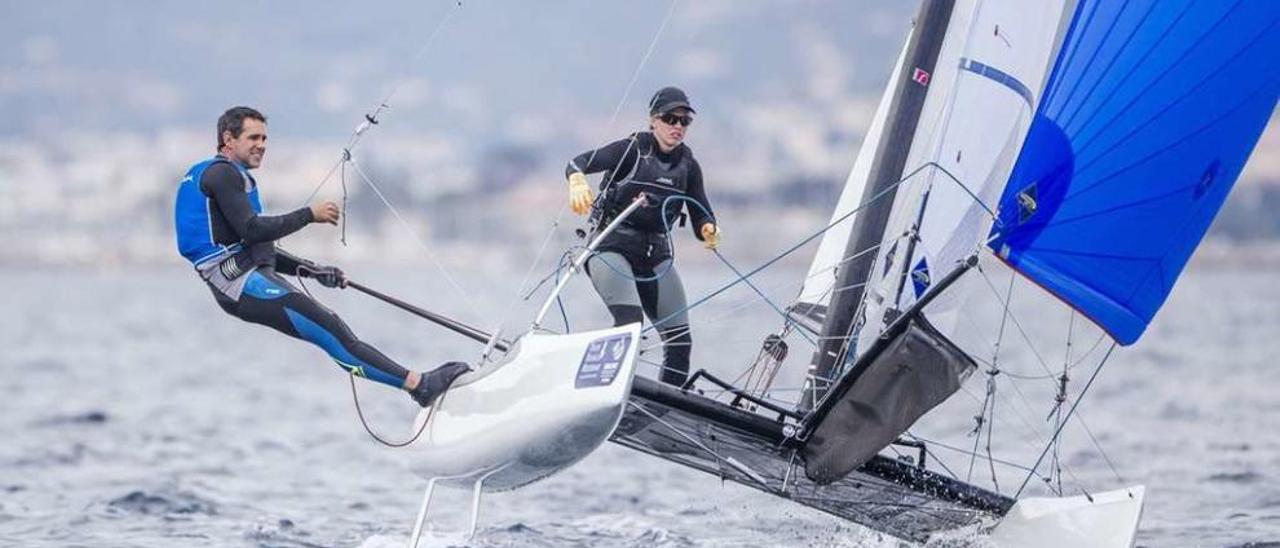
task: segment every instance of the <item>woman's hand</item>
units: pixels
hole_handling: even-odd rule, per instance
[[[715,250],[718,246],[721,236],[721,231],[716,224],[708,222],[703,224],[700,229],[700,232],[704,242],[705,247],[708,249]]]
[[[576,214],[580,215],[585,214],[589,211],[594,200],[594,196],[592,191],[584,174],[580,172],[575,172],[568,177],[569,187],[569,199],[571,210]]]

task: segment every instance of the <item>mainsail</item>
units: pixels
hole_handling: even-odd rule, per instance
[[[990,227],[996,200],[1025,137],[1040,96],[1034,91],[1042,85],[1069,7],[1062,1],[1029,3],[1013,0],[967,3],[953,15],[948,39],[944,44],[933,90],[921,116],[930,121],[918,130],[903,174],[904,180],[877,257],[877,266],[866,279],[867,289],[863,304],[864,327],[855,334],[854,349],[865,349],[901,311],[910,307],[940,279],[977,251]],[[945,333],[952,332],[966,284],[961,283],[938,297],[929,310],[932,323]]]

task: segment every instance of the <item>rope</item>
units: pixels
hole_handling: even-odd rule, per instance
[[[611,131],[644,68],[647,64],[675,10],[678,0],[672,0],[669,7],[644,54],[639,62],[613,111],[606,128]],[[568,204],[560,207],[544,240],[542,245],[517,289],[516,298],[507,308],[499,324],[498,332],[506,325],[518,301],[527,301],[545,282],[547,278],[541,281],[521,299],[520,294],[525,292],[524,287],[528,280],[541,262],[551,239],[559,227]],[[567,331],[569,322],[562,303],[558,300]],[[589,165],[601,149],[596,146],[588,160]],[[557,267],[554,275],[558,276],[563,266]]]
[[[418,439],[430,423],[437,405],[441,404],[448,393],[448,389],[437,397],[436,401],[428,410],[428,415],[416,432],[407,440],[400,442],[389,441],[378,434],[373,430],[364,415],[357,391],[354,372],[350,372],[349,377],[353,403],[360,421],[366,432],[375,440],[382,445],[393,448],[401,448],[410,445]]]
[[[470,310],[478,310],[472,297],[463,289],[420,237],[413,230],[398,211],[383,194],[377,186],[360,167],[353,157],[353,153],[367,131],[381,122],[380,117],[384,111],[388,111],[392,100],[404,85],[402,81],[396,83],[372,111],[365,114],[363,119],[352,132],[342,150],[337,161],[333,164],[304,201],[303,206],[311,202],[331,179],[335,172],[341,172],[342,198],[342,212],[346,212],[348,194],[346,182],[346,168],[348,163],[393,214],[405,230],[410,234],[455,291],[465,300]],[[458,0],[453,3],[453,7],[440,20],[417,51],[405,65],[416,64],[431,49],[440,33],[462,8],[462,2]],[[347,246],[346,231],[346,215],[343,215],[340,236],[341,243]]]
[[[717,249],[712,249],[718,259],[738,277],[737,279],[745,283],[784,320],[784,325],[788,325],[793,322],[786,313],[754,284],[740,272],[738,268]],[[698,207],[708,218],[713,218],[708,208],[697,200],[683,195],[672,195],[665,198],[659,207],[660,214],[664,227],[663,235],[667,242],[668,250],[673,248],[670,235],[672,228],[671,221],[665,213],[669,204],[673,201],[683,201]],[[648,277],[635,277],[619,270],[607,262],[601,261],[606,266],[619,275],[636,282],[647,282],[659,280],[672,270],[675,264],[675,257],[673,252],[671,257],[662,271]],[[816,346],[817,342],[802,332],[798,333],[810,343]],[[662,322],[652,322],[650,329]],[[676,314],[672,314],[663,320],[668,319]]]
[[[383,111],[390,109],[390,102],[402,87],[405,82],[398,82],[391,90],[378,104],[373,111],[364,115],[364,119],[353,131],[342,150],[338,160],[334,163],[302,204],[304,206],[312,200],[328,182],[336,170],[351,158],[352,153],[361,140],[365,132],[372,127],[379,124],[379,117]],[[406,65],[415,63],[421,59],[434,43],[439,33],[455,15],[462,6],[462,2],[458,0],[446,16],[441,19],[429,34],[424,43]]]
[[[812,241],[856,213],[875,203],[909,179],[929,165],[925,164],[905,177],[891,184],[868,200],[852,210],[832,221],[822,228],[745,274],[740,274],[738,278],[690,304],[657,321],[653,322],[645,331],[652,330],[654,325],[658,325],[676,315],[692,309],[706,302],[743,281],[768,268]]]
[[[1031,380],[1052,379],[1057,375],[1049,371],[1047,364],[1026,333],[1016,315],[1012,313],[1008,299],[1002,300],[993,282],[983,269],[979,268],[980,272],[996,299],[1004,303],[1008,318],[1038,361],[1049,374],[1041,376],[1022,376]],[[1077,366],[1085,362],[1091,356],[1105,337],[1105,334],[1100,336],[1085,354],[1069,365],[1068,370],[1072,370]],[[1091,434],[1091,430],[1088,426],[1082,414],[1068,414],[1057,428],[1064,428],[1067,421],[1074,418],[1086,432]],[[1091,436],[1091,441],[1094,447],[1111,466],[1113,474],[1120,479],[1120,475],[1111,462],[1110,458],[1105,450],[1097,440]],[[1012,383],[1015,392],[1028,411],[1032,408],[1029,400],[1022,392],[1017,383]],[[1070,467],[1058,461],[1059,466],[1065,471],[1078,486],[1084,484],[1075,474]],[[1026,423],[1032,432],[1037,432],[1021,412],[1016,414]],[[1074,310],[1070,321],[1069,330],[1073,329],[1074,321]],[[1059,440],[1051,439],[1045,442],[1049,447]],[[1010,281],[1011,285],[1016,278],[1011,272]],[[1001,372],[1013,378],[1019,378],[1019,376]],[[1061,493],[1060,485],[1057,492]],[[1037,437],[1044,441],[1037,433]],[[1053,416],[1052,410],[1049,417]]]
[[[624,90],[622,97],[616,105],[607,127],[610,131],[635,85],[642,70],[646,65],[675,10],[679,0],[672,0],[666,13],[640,62]],[[601,198],[612,183],[611,180],[601,191],[592,205],[593,210],[597,209]],[[627,149],[623,153],[614,169],[615,172],[629,151],[631,146],[635,144],[635,140],[631,139]],[[591,164],[601,147],[595,147],[588,159],[587,164]]]
[[[1114,341],[1105,355],[1089,379],[1084,388],[1074,401],[1063,422],[1056,428],[1051,440],[1051,444],[1060,436],[1067,420],[1075,413],[1076,409],[1096,379],[1101,370],[1105,366],[1117,345]],[[1051,447],[1051,445],[1046,446],[1032,467],[1033,473],[1042,461]],[[1015,494],[1015,498],[1021,495],[1032,475],[1028,474]]]
[[[410,235],[456,292],[462,296],[471,310],[478,310],[475,302],[467,292],[463,289],[435,255],[427,244],[417,233],[399,211],[386,197],[381,190],[369,177],[354,159],[350,159],[348,162],[360,177],[391,212],[403,229]]]
[[[1072,341],[1075,321],[1075,310],[1071,309],[1066,342],[1064,353],[1063,368],[1059,381],[1058,391],[1055,397],[1055,404],[1051,414],[1054,420],[1055,429],[1062,424],[1062,409],[1067,397],[1068,370],[1071,360]],[[1050,478],[1057,477],[1057,492],[1060,496],[1062,492],[1060,458],[1061,438],[1054,440],[1052,460],[1050,474]]]
[[[435,403],[429,408],[427,417],[412,437],[402,442],[395,442],[389,441],[375,432],[365,418],[356,387],[355,379],[356,375],[354,369],[348,369],[353,403],[359,419],[364,429],[374,440],[388,447],[397,448],[408,446],[419,438],[433,417],[436,406],[443,402],[452,385],[438,396]],[[315,299],[304,282],[302,277],[297,277],[298,284],[309,298]],[[306,270],[314,273],[316,270],[306,265],[300,264],[298,270]]]

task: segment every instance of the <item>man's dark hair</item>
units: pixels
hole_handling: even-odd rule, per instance
[[[244,119],[253,119],[265,123],[267,122],[265,115],[252,108],[243,106],[237,106],[229,109],[220,116],[217,123],[217,133],[216,137],[217,143],[216,152],[220,151],[223,144],[223,137],[224,132],[230,131],[233,137],[239,137],[244,130]]]

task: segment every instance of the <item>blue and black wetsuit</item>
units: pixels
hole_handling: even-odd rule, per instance
[[[274,241],[297,231],[313,221],[311,209],[303,208],[278,216],[261,215],[263,210],[256,182],[246,169],[221,155],[192,166],[179,187],[175,210],[179,251],[192,262],[223,310],[242,320],[271,327],[290,336],[306,340],[322,348],[345,370],[400,389],[410,372],[358,338],[336,314],[285,280],[280,274],[300,276],[316,268],[315,264],[276,249]]]
[[[667,228],[675,226],[687,210],[696,239],[702,240],[700,226],[715,222],[703,185],[701,168],[688,146],[682,144],[669,152],[663,152],[651,132],[641,132],[577,156],[566,167],[566,176],[576,172],[587,174],[604,172],[600,185],[600,197],[592,213],[597,229],[601,230],[640,194],[646,195],[646,205],[632,213],[598,246],[596,254],[587,262],[587,272],[618,326],[638,322],[647,316],[659,332],[664,344],[663,369],[659,379],[669,384],[682,385],[688,373],[692,341],[686,309],[687,300],[679,274],[674,264]],[[688,200],[696,201],[701,207],[689,204]]]

